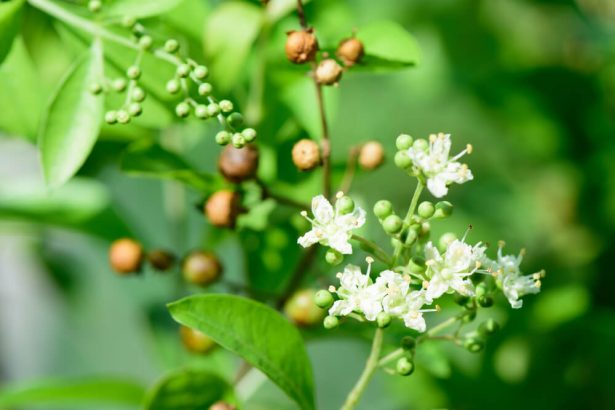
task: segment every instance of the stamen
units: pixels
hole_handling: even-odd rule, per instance
[[[336,199],[339,199],[343,197],[344,196],[344,192],[342,191],[338,191],[336,194]]]
[[[425,289],[427,289],[429,285],[429,281],[425,280],[422,283],[422,287]]]
[[[520,258],[521,256],[525,256],[526,252],[526,249],[524,248],[522,248],[519,253]]]
[[[370,276],[372,263],[374,262],[374,259],[370,256],[369,256],[365,259],[368,265],[366,276]]]
[[[471,144],[467,144],[466,146],[466,150],[468,154],[471,154],[473,151],[473,146]]]
[[[502,247],[503,249],[505,245],[505,241],[501,240],[499,240],[498,243],[498,248],[502,249]]]
[[[331,285],[330,287],[329,285],[329,289],[328,287],[329,292],[334,293],[336,292],[336,290],[335,286]]]
[[[430,133],[429,138],[430,143],[434,143],[438,137],[436,134],[431,134]]]
[[[336,277],[339,279],[341,279],[343,275],[342,274],[341,272],[340,272],[336,274]]]
[[[540,280],[539,280],[535,282],[535,286],[538,288],[542,287],[540,286],[542,285]]]
[[[441,308],[439,304],[436,304],[435,307],[436,311],[439,312],[441,311]]]
[[[303,210],[304,211],[300,211],[302,212],[300,213],[302,217],[307,218],[308,214],[307,211]]]
[[[469,224],[463,236],[461,241],[465,243],[466,238],[469,233],[473,228],[474,227],[470,224]]]

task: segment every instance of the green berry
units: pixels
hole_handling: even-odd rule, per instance
[[[112,110],[105,112],[105,116],[104,118],[106,123],[111,124],[115,124],[117,121],[117,112]]]
[[[99,95],[103,90],[102,86],[97,82],[93,82],[95,83],[90,84],[89,91],[94,95]]]
[[[102,2],[99,0],[90,0],[88,3],[88,8],[92,13],[96,13],[100,11],[102,7]]]
[[[338,199],[337,200],[335,205],[337,210],[342,214],[348,214],[352,212],[355,208],[355,204],[353,199],[348,196],[343,196]]]
[[[485,296],[477,297],[477,301],[480,306],[486,308],[493,306],[494,302],[494,298],[488,295],[483,295]]]
[[[193,72],[196,78],[201,79],[201,80],[207,77],[208,73],[208,70],[206,66],[200,65],[196,67]]]
[[[407,169],[411,167],[412,165],[412,161],[407,152],[405,151],[399,151],[395,154],[394,161],[395,165],[399,168],[403,169]]]
[[[179,117],[183,118],[188,116],[190,111],[190,107],[188,103],[184,102],[180,102],[175,108],[176,114]]]
[[[392,204],[390,201],[384,200],[379,200],[374,206],[373,211],[376,216],[380,219],[383,219],[387,217],[392,214],[393,210]]]
[[[451,243],[457,239],[457,235],[451,232],[447,232],[449,233],[445,233],[439,238],[438,245],[438,246],[441,251],[445,251]]]
[[[126,87],[126,82],[123,78],[119,78],[115,80],[114,80],[112,84],[113,89],[119,92],[123,91]]]
[[[220,113],[220,109],[217,103],[211,103],[209,104],[208,104],[207,108],[209,116],[213,116],[212,117],[217,115]]]
[[[493,319],[488,319],[480,324],[478,328],[479,335],[480,334],[485,336],[495,334],[500,329],[500,325]]]
[[[134,17],[130,16],[125,16],[122,20],[122,25],[125,27],[129,28],[135,25],[136,24],[136,20]]]
[[[227,117],[227,121],[231,127],[236,128],[240,127],[242,126],[244,121],[243,117],[240,113],[236,112],[231,114]]]
[[[130,103],[128,107],[128,111],[129,115],[133,117],[137,117],[141,115],[142,111],[142,105],[136,102],[132,102],[134,103]]]
[[[127,77],[131,79],[138,79],[141,75],[141,71],[139,67],[134,65],[128,68],[126,72]]]
[[[429,145],[429,143],[424,139],[417,139],[412,145],[414,149],[418,150],[422,150],[424,151],[428,149]]]
[[[144,90],[143,89],[139,87],[135,87],[132,92],[131,99],[136,102],[140,102],[144,101],[146,95]]]
[[[179,91],[180,87],[180,84],[178,80],[176,79],[172,79],[167,82],[166,87],[167,92],[168,92],[171,94],[175,94]]]
[[[407,351],[410,351],[414,349],[416,345],[416,342],[414,338],[410,336],[404,336],[401,341],[401,348]]]
[[[473,353],[475,353],[479,352],[483,349],[485,345],[484,341],[478,338],[472,337],[471,337],[464,340],[464,348]]]
[[[122,109],[117,111],[117,122],[121,124],[126,124],[130,122],[131,118],[131,117],[127,111]]]
[[[446,201],[441,201],[437,203],[436,202],[434,217],[437,218],[442,219],[447,217],[451,215],[453,211],[453,206],[450,202]]]
[[[396,215],[389,215],[382,223],[384,229],[387,233],[391,234],[395,234],[399,233],[402,228],[403,224],[403,223],[400,217]]]
[[[245,139],[241,133],[234,133],[232,136],[231,141],[232,145],[236,148],[241,148],[245,146]]]
[[[149,49],[151,46],[153,42],[152,37],[148,35],[145,35],[140,38],[138,43],[141,48],[145,50]]]
[[[256,131],[252,128],[246,128],[241,132],[247,142],[251,142],[255,140],[257,135]]]
[[[377,316],[376,320],[378,327],[383,328],[384,328],[388,327],[391,323],[392,320],[391,315],[385,312],[380,312]]]
[[[199,85],[198,90],[199,95],[203,96],[207,96],[211,94],[213,88],[211,84],[209,83],[203,83]]]
[[[170,39],[166,41],[164,46],[164,50],[169,53],[174,53],[178,51],[179,49],[179,44],[177,40],[173,39]]]
[[[177,76],[183,78],[187,77],[189,75],[190,71],[190,66],[187,64],[181,64],[177,67],[176,72]]]
[[[429,201],[425,201],[421,203],[420,203],[418,207],[418,214],[421,218],[428,219],[432,217],[435,211],[435,208],[433,203]]]
[[[410,135],[406,134],[401,134],[397,137],[396,141],[396,145],[397,149],[401,151],[409,149],[412,145],[413,139]]]
[[[216,143],[220,145],[227,145],[231,140],[231,135],[229,132],[225,131],[221,131],[216,134],[215,139]]]
[[[333,329],[339,326],[339,320],[337,317],[333,316],[328,316],[324,318],[323,324],[326,329]]]
[[[207,108],[207,106],[205,105],[200,104],[195,107],[195,114],[197,118],[203,119],[207,119],[209,116]]]
[[[231,101],[227,100],[221,100],[219,103],[220,108],[222,111],[223,112],[227,113],[232,111],[233,109],[233,104]]]
[[[333,305],[334,301],[334,299],[332,295],[329,291],[325,290],[320,290],[315,294],[314,299],[314,301],[317,306],[323,309],[328,309]]]
[[[425,265],[425,259],[419,256],[413,256],[409,262],[408,267],[412,273],[420,273],[424,272],[426,268]]]
[[[343,260],[343,255],[339,252],[331,248],[329,248],[326,253],[325,258],[326,262],[331,265],[336,266],[334,265],[339,265]]]
[[[413,373],[414,369],[414,365],[412,361],[406,357],[402,357],[397,361],[396,366],[396,370],[398,374],[403,376],[407,376]]]

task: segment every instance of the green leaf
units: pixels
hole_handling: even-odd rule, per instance
[[[4,61],[10,50],[14,39],[18,31],[21,20],[21,11],[25,0],[14,0],[8,1],[0,2],[0,64]]]
[[[77,380],[57,380],[47,381],[20,387],[5,387],[0,390],[0,408],[4,408],[16,406],[29,406],[37,404],[64,405],[75,404],[90,405],[96,403],[108,403],[126,405],[137,405],[141,403],[144,393],[144,388],[136,383],[124,380],[112,379],[81,379]]]
[[[52,99],[46,115],[43,120],[39,135],[39,146],[44,174],[47,184],[53,187],[60,186],[73,176],[83,164],[94,146],[102,123],[103,109],[103,98],[92,94],[89,89],[92,82],[100,81],[102,77],[102,47],[100,41],[94,41],[86,56],[78,61],[72,68],[64,79],[59,89]]]
[[[363,42],[365,50],[365,56],[362,62],[355,67],[373,70],[402,68],[417,65],[420,61],[420,49],[417,42],[413,36],[398,24],[390,21],[375,22],[360,28],[357,33],[357,38]]]
[[[121,159],[121,169],[125,172],[137,176],[175,180],[186,184],[200,191],[207,192],[211,191],[214,187],[215,181],[213,177],[208,175],[202,174],[193,169],[185,160],[178,155],[163,148],[159,145],[150,142],[144,143],[140,142],[132,145],[123,155]]]
[[[119,17],[128,16],[141,18],[155,16],[163,14],[177,7],[183,0],[158,0],[154,1],[132,0],[116,0],[107,5],[106,3],[103,8],[103,12],[106,17]]]
[[[252,45],[258,34],[263,21],[263,11],[257,6],[242,2],[228,2],[221,5],[213,11],[206,23],[203,41],[206,55],[211,59],[210,65],[212,74],[220,88],[224,91],[231,89],[239,79],[241,75],[246,72],[245,63],[251,49]]]
[[[157,383],[147,394],[143,408],[147,410],[180,410],[207,409],[214,403],[223,399],[227,400],[232,394],[232,390],[228,383],[217,375],[199,370],[184,369],[170,374]]]
[[[188,297],[168,305],[169,310],[176,321],[186,326],[197,329],[205,333],[225,348],[239,355],[255,367],[261,370],[303,409],[314,409],[314,398],[312,368],[302,339],[298,331],[279,313],[266,305],[244,298],[232,295],[210,294]]]

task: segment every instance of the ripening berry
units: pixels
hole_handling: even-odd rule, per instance
[[[88,3],[88,8],[92,13],[96,13],[100,11],[102,7],[102,2],[99,0],[90,0]]]
[[[216,345],[214,341],[209,337],[203,333],[198,330],[190,328],[185,326],[180,326],[180,336],[183,344],[185,348],[189,351],[193,353],[200,354],[205,354],[211,351]]]
[[[138,43],[141,48],[145,50],[149,49],[151,46],[153,42],[152,37],[148,35],[145,35],[140,38]]]
[[[244,120],[243,115],[238,112],[234,112],[234,113],[229,114],[226,119],[227,123],[232,127],[234,128],[238,128],[242,126],[244,124]]]
[[[117,121],[117,112],[113,110],[112,110],[105,112],[105,116],[104,118],[106,123],[111,124],[115,124]]]
[[[327,329],[333,329],[339,326],[339,320],[337,317],[333,316],[326,316],[323,321],[323,326]]]
[[[397,137],[396,142],[396,146],[398,150],[405,150],[409,149],[412,145],[413,141],[413,139],[410,135],[406,134],[401,134]]]
[[[175,94],[179,91],[180,87],[180,84],[178,80],[176,79],[172,79],[168,81],[166,85],[166,91],[171,94]]]
[[[237,410],[237,407],[229,403],[223,401],[219,401],[210,406],[208,410]]]
[[[222,273],[222,266],[217,258],[213,253],[198,250],[192,252],[187,256],[185,258],[182,264],[182,273],[185,280],[192,284],[204,287],[213,283],[219,279]]]
[[[190,111],[190,107],[188,103],[184,102],[180,102],[182,103],[177,104],[175,109],[177,117],[183,118],[188,116]]]
[[[94,95],[98,95],[103,91],[103,87],[97,82],[93,82],[95,83],[90,84],[89,91]]]
[[[170,269],[174,265],[175,261],[175,256],[170,252],[163,249],[156,249],[151,251],[147,255],[147,259],[149,263],[155,270],[162,271],[166,271]]]
[[[377,315],[376,320],[378,327],[382,328],[386,328],[390,325],[392,320],[391,315],[385,312],[381,312]]]
[[[411,360],[406,357],[402,357],[397,361],[396,366],[396,370],[398,374],[403,376],[407,376],[413,373],[414,369],[414,364]]]
[[[199,95],[203,96],[207,96],[210,95],[213,89],[212,85],[209,83],[203,83],[199,85],[198,90]]]
[[[315,304],[314,299],[316,292],[312,289],[306,289],[295,292],[286,303],[284,307],[284,312],[291,321],[298,326],[311,326],[321,321],[324,316],[324,312]]]
[[[428,201],[424,201],[419,204],[418,209],[418,214],[421,218],[428,219],[432,217],[435,211],[435,208],[432,202]]]
[[[135,87],[132,91],[131,96],[132,100],[136,102],[140,102],[144,101],[146,95],[144,90],[143,89],[139,87]]]
[[[319,63],[314,74],[316,79],[319,84],[327,85],[331,85],[337,83],[340,79],[343,72],[343,68],[333,59],[325,59]]]
[[[328,309],[333,305],[334,301],[334,299],[332,295],[329,291],[325,290],[319,290],[314,296],[314,301],[316,305],[322,309]]]
[[[392,234],[396,234],[400,232],[402,228],[403,224],[402,220],[399,216],[395,215],[388,215],[390,216],[386,217],[382,223],[384,229],[387,233]]]
[[[215,139],[216,143],[220,145],[226,145],[230,143],[231,139],[231,134],[227,131],[221,131],[216,134]]]
[[[121,124],[126,124],[130,122],[131,118],[130,114],[125,110],[121,109],[117,111],[117,122]]]
[[[127,110],[130,116],[135,117],[136,117],[140,116],[142,112],[142,105],[136,102],[132,102],[134,103],[130,103]]]
[[[240,199],[238,194],[229,190],[220,190],[211,195],[205,204],[204,211],[208,219],[214,226],[221,227],[227,227],[231,228],[235,226],[236,220],[240,210]]]
[[[134,80],[134,79],[138,79],[141,75],[141,71],[139,67],[134,65],[129,67],[128,68],[126,72],[127,77]]]
[[[178,51],[179,49],[179,44],[177,40],[173,39],[170,39],[166,41],[164,46],[164,50],[169,53],[174,53]]]
[[[254,178],[259,164],[259,152],[255,145],[247,145],[242,148],[236,148],[231,145],[227,145],[222,151],[218,160],[218,168],[221,174],[230,182],[237,183]]]
[[[313,169],[319,165],[321,161],[320,153],[320,149],[317,143],[308,139],[302,139],[293,146],[292,153],[292,158],[293,162],[298,169],[302,171],[308,171]]]
[[[177,66],[176,72],[177,76],[183,78],[187,77],[190,73],[190,66],[187,64],[181,64]]]
[[[375,141],[371,141],[362,145],[359,153],[358,162],[361,167],[366,170],[373,170],[379,167],[383,163],[384,159],[384,150],[380,142]]]
[[[206,66],[200,65],[193,70],[195,77],[201,80],[206,78],[208,75],[208,70]]]
[[[222,112],[227,113],[232,111],[233,109],[233,104],[231,101],[227,100],[222,100],[219,102],[219,106]]]
[[[122,78],[117,78],[119,79],[115,79],[112,84],[113,89],[117,91],[118,92],[124,91],[126,87],[126,80]]]
[[[392,204],[390,201],[384,200],[379,200],[374,206],[373,211],[376,216],[381,220],[387,217],[392,214],[393,210]]]
[[[255,130],[252,128],[245,128],[241,133],[243,136],[246,142],[253,142],[256,138],[257,134]]]
[[[336,54],[342,61],[346,66],[351,66],[360,61],[364,54],[364,47],[361,41],[355,38],[349,38],[341,41],[337,49]]]
[[[437,203],[436,202],[434,217],[437,218],[445,218],[451,215],[453,211],[453,206],[450,202],[446,201],[441,201]]]
[[[220,108],[218,104],[214,103],[211,103],[207,105],[208,116],[214,117],[220,113]]]
[[[300,64],[314,60],[316,53],[318,50],[318,42],[311,30],[303,30],[299,31],[291,31],[287,33],[288,35],[285,47],[285,51],[288,59],[295,64]]]
[[[231,138],[231,143],[233,147],[238,148],[242,148],[244,147],[246,143],[245,139],[241,133],[234,133]]]
[[[206,105],[200,104],[195,107],[195,115],[196,117],[201,119],[205,119],[209,118],[208,110]]]
[[[406,151],[399,151],[395,154],[394,161],[395,164],[398,168],[403,169],[407,169],[411,167],[412,165],[412,159],[411,159]]]
[[[134,240],[127,238],[123,238],[115,241],[111,244],[109,251],[109,261],[111,266],[118,274],[123,275],[138,272],[141,268],[143,257],[143,249],[141,245]]]
[[[338,265],[343,261],[343,255],[339,252],[334,249],[330,248],[329,248],[326,253],[325,255],[325,259],[327,263],[333,266]]]

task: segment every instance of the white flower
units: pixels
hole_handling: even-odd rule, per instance
[[[361,270],[358,266],[352,265],[347,265],[343,273],[337,273],[341,286],[336,292],[340,299],[333,304],[329,311],[329,315],[342,316],[346,316],[353,312],[363,313],[367,320],[374,321],[379,313],[383,311],[382,304],[382,300],[385,295],[383,287],[372,282],[369,276],[369,269],[366,274],[362,274]]]
[[[424,332],[426,329],[426,323],[423,317],[423,312],[434,311],[434,309],[426,309],[428,310],[421,309],[426,302],[425,290],[411,292],[406,298],[406,311],[402,317],[406,327],[414,329],[420,332]]]
[[[474,294],[474,288],[468,277],[476,271],[484,257],[485,247],[479,243],[473,247],[459,240],[454,240],[447,248],[442,256],[432,242],[428,243],[425,248],[425,252],[426,264],[428,268],[427,272],[431,278],[428,283],[425,296],[427,301],[430,302],[444,294],[455,291],[463,295],[470,296]]]
[[[362,208],[357,207],[351,212],[347,214],[343,214],[336,208],[334,208],[324,196],[318,195],[312,199],[312,212],[315,219],[308,219],[312,224],[312,229],[298,239],[298,243],[304,247],[309,247],[316,243],[330,247],[343,254],[352,254],[352,247],[349,241],[352,235],[351,230],[359,228],[365,223],[366,213]],[[307,218],[307,214],[305,211],[301,214]]]
[[[439,198],[445,196],[448,192],[448,186],[452,183],[462,184],[473,179],[472,173],[465,164],[462,164],[456,161],[467,153],[470,153],[472,149],[470,145],[456,156],[449,158],[449,155],[451,147],[450,134],[431,134],[429,138],[430,142],[427,150],[413,146],[408,149],[408,156],[412,159],[414,167],[424,174],[427,179],[427,188],[434,196]]]
[[[523,251],[520,252],[518,256],[510,255],[503,255],[502,251],[503,245],[500,245],[498,250],[497,261],[491,261],[491,268],[494,272],[496,278],[496,282],[501,289],[511,305],[515,309],[522,308],[523,302],[520,298],[527,294],[535,294],[539,292],[541,287],[541,283],[540,279],[544,274],[544,272],[538,272],[531,275],[523,275],[519,268],[523,258]]]

